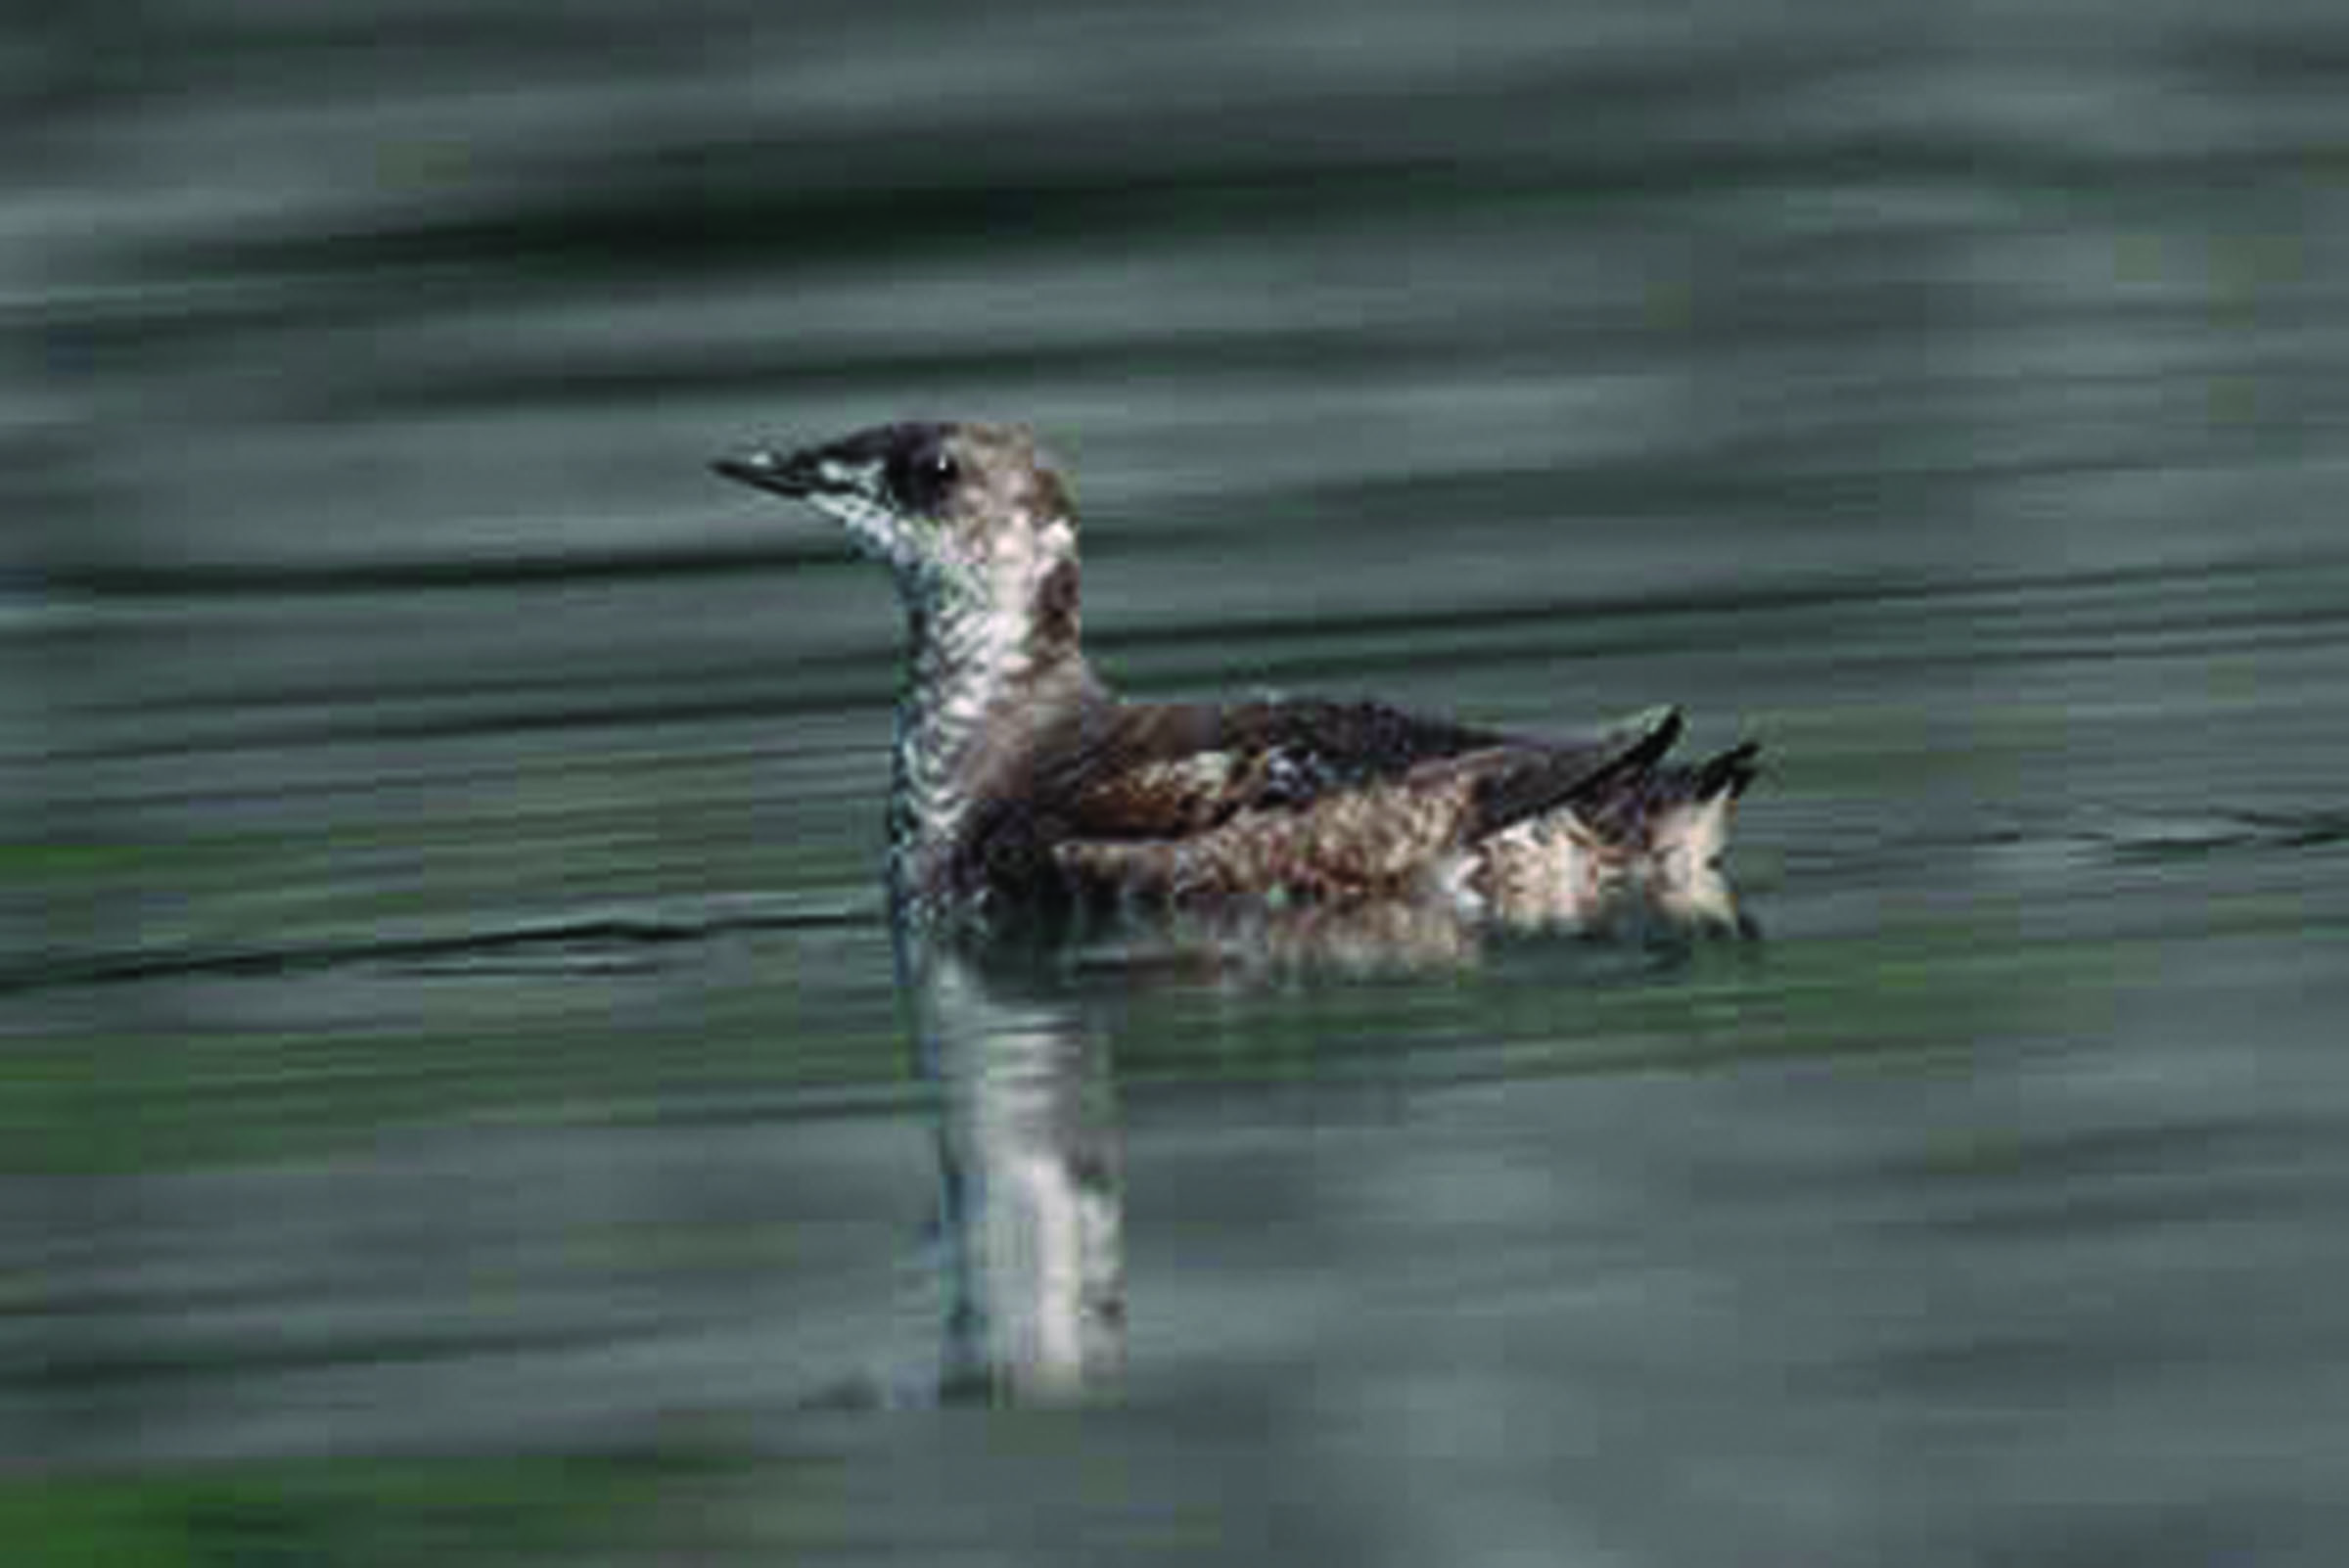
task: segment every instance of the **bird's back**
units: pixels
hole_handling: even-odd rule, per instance
[[[1664,807],[1732,798],[1751,779],[1750,748],[1692,770],[1661,765],[1681,724],[1670,709],[1582,742],[1540,741],[1411,715],[1383,705],[1302,700],[1215,705],[1142,705],[1099,700],[1038,729],[1030,756],[1001,771],[968,816],[947,869],[953,895],[1027,901],[1057,897],[1176,901],[1268,896],[1308,899],[1393,897],[1474,880],[1486,846],[1543,822],[1576,824],[1551,853],[1645,853]]]

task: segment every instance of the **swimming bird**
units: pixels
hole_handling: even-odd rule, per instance
[[[1673,880],[1711,875],[1736,801],[1756,776],[1757,745],[1747,742],[1691,766],[1663,761],[1683,725],[1677,708],[1658,708],[1591,737],[1565,741],[1509,734],[1367,702],[1300,698],[1171,703],[1120,700],[1093,670],[1081,642],[1078,522],[1069,486],[1025,428],[976,423],[897,423],[800,449],[752,449],[714,464],[724,477],[811,505],[891,569],[908,626],[888,815],[889,886],[898,914],[922,921],[1100,904],[1441,898],[1512,907],[1624,879]]]

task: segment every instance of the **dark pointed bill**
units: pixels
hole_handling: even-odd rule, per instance
[[[815,466],[806,453],[780,454],[771,450],[758,449],[719,457],[711,465],[718,474],[760,489],[787,496],[805,496],[818,489],[820,481]]]

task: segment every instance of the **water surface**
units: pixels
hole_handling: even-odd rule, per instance
[[[147,7],[136,49],[76,24],[18,51],[5,288],[25,370],[1,392],[12,527],[0,540],[0,1441],[10,1537],[161,1562],[272,1546],[316,1562],[436,1556],[949,1553],[1014,1560],[2334,1563],[2343,1553],[2345,1001],[2349,549],[2337,515],[2349,369],[2340,104],[2349,36],[2327,7],[1823,7],[1122,10],[447,8],[384,0],[368,8]],[[708,477],[714,451],[925,413],[1032,420],[1077,475],[1097,661],[1130,691],[1359,693],[1535,728],[1682,701],[1701,746],[1759,734],[1771,756],[1732,862],[1757,940],[1617,931],[1479,939],[1440,964],[1083,950],[967,980],[995,1076],[925,1071],[874,886],[895,634],[887,586],[817,527]],[[1043,1274],[957,1247],[949,1176],[993,1127],[1065,1131],[1029,1193],[1113,1241],[1119,1330],[1072,1410],[974,1380],[969,1295]]]

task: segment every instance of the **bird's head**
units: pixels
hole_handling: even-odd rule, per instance
[[[1024,428],[982,424],[901,423],[877,427],[829,442],[798,449],[757,449],[720,459],[714,465],[720,474],[756,487],[804,501],[841,523],[860,549],[888,563],[910,609],[1001,609],[1065,597],[1073,626],[1077,553],[1075,511],[1062,478]]]

